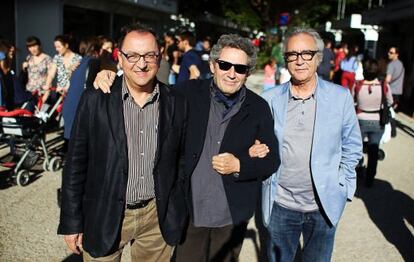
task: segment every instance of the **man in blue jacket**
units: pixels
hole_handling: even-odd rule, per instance
[[[274,120],[274,128],[279,144],[281,164],[276,173],[263,182],[263,215],[265,224],[270,234],[269,247],[269,261],[293,261],[299,242],[300,235],[303,234],[304,243],[303,254],[305,261],[330,261],[332,252],[336,227],[344,209],[347,200],[352,200],[356,187],[355,167],[362,155],[362,142],[359,127],[354,108],[353,100],[349,90],[318,78],[316,72],[318,65],[322,58],[323,42],[318,33],[311,29],[297,29],[286,38],[284,48],[284,58],[292,80],[262,94],[270,105]]]

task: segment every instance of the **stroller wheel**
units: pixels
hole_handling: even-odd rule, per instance
[[[378,160],[382,161],[383,160],[385,159],[385,152],[381,149],[379,149],[378,154]]]
[[[43,162],[42,166],[44,171],[49,171],[48,166],[48,161],[47,163],[46,158]]]
[[[16,177],[16,181],[17,185],[22,186],[26,186],[28,184],[30,177],[29,171],[27,170],[20,170],[19,172],[18,170]]]
[[[58,157],[54,157],[52,158],[51,158],[48,168],[49,171],[53,171],[53,172],[57,171],[61,168],[62,164],[62,160]]]

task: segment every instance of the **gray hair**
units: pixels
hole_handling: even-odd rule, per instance
[[[309,28],[302,28],[298,27],[300,28],[294,28],[294,30],[290,32],[289,32],[284,41],[283,46],[283,52],[286,52],[288,42],[291,37],[296,36],[300,34],[305,34],[311,36],[314,40],[316,44],[318,52],[316,55],[318,64],[322,61],[323,56],[324,44],[323,40],[319,34],[318,32],[313,29]]]
[[[214,62],[219,58],[222,50],[226,47],[234,48],[239,49],[243,51],[247,54],[248,59],[248,63],[249,69],[248,74],[251,74],[254,70],[256,65],[257,55],[257,50],[255,46],[251,42],[248,38],[244,38],[237,34],[225,34],[220,37],[218,41],[212,48],[210,52],[210,56],[209,61]]]

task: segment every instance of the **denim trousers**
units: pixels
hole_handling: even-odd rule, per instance
[[[362,139],[367,138],[368,138],[368,144],[374,144],[378,145],[379,144],[381,139],[384,132],[383,126],[382,128],[379,120],[359,120],[359,124],[360,126]]]
[[[290,262],[294,261],[296,252],[299,246],[299,240],[302,233],[303,236],[303,248],[302,253],[303,261],[315,262],[330,261],[332,253],[336,228],[328,224],[320,212],[321,211],[301,212],[287,209],[279,205],[275,202],[273,207],[269,224],[267,228],[269,233],[268,248],[268,257],[270,262]]]

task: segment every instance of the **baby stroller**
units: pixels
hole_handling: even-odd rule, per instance
[[[60,125],[61,115],[60,111],[63,100],[63,95],[59,95],[53,105],[47,103],[41,104],[41,109],[37,108],[35,113],[23,108],[7,112],[0,112],[0,125],[2,140],[9,144],[11,153],[14,159],[12,162],[1,163],[2,166],[10,168],[13,170],[11,177],[17,185],[22,186],[27,185],[30,179],[30,172],[37,163],[39,159],[43,159],[43,170],[48,171],[56,171],[60,169],[62,165],[62,159],[57,155],[51,155],[51,148],[56,148],[57,144],[63,141],[62,132],[57,132],[59,136],[46,142],[46,135],[62,129]]]

